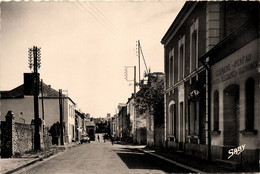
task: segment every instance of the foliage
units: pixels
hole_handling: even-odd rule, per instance
[[[154,115],[155,123],[163,123],[164,113],[164,81],[163,79],[164,77],[162,73],[149,73],[148,76],[147,74],[148,78],[147,84],[144,84],[144,80],[140,85],[142,91],[143,89],[143,94],[137,97],[137,107],[139,107],[139,110],[140,114],[147,112],[148,112],[148,115]]]

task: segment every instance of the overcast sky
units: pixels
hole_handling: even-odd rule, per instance
[[[23,73],[31,72],[28,66],[28,48],[35,46],[41,47],[42,61],[41,60],[40,76],[47,85],[51,85],[56,90],[62,89],[68,91],[69,97],[76,103],[78,108],[94,117],[105,117],[107,113],[115,114],[118,103],[126,103],[133,92],[133,85],[129,86],[129,82],[124,79],[124,66],[137,66],[138,60],[136,54],[136,41],[140,40],[145,59],[148,67],[150,67],[152,72],[163,72],[164,56],[163,46],[160,42],[162,38],[185,3],[184,1],[115,1],[85,1],[67,2],[1,2],[0,73],[0,90],[10,90],[22,84],[23,82]],[[141,63],[141,76],[144,72],[144,65]]]

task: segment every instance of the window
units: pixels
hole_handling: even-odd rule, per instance
[[[246,81],[246,130],[254,130],[254,100],[255,90],[254,92],[255,84],[254,79],[250,78]]]
[[[218,131],[219,129],[219,93],[220,92],[216,91],[214,93],[214,131]]]
[[[198,19],[196,19],[191,26],[190,31],[190,50],[191,48],[190,53],[190,73],[196,69],[198,68]]]
[[[200,92],[198,90],[194,90],[189,94],[188,105],[188,131],[189,135],[199,135],[199,117],[200,109],[199,111],[200,106],[199,95]]]
[[[178,80],[181,80],[182,79],[184,75],[185,59],[185,36],[182,36],[180,40],[179,41],[178,45],[179,45],[178,63]]]
[[[176,122],[176,110],[175,103],[176,102],[172,101],[169,103],[168,122],[168,134],[171,135],[176,135],[176,130],[177,132],[176,125],[177,125]]]
[[[169,53],[169,87],[173,85],[174,83],[174,49],[172,48]]]

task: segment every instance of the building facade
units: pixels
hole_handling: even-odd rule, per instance
[[[165,68],[165,131],[165,146],[168,148],[172,148],[180,150],[184,150],[188,153],[194,154],[203,158],[207,158],[207,145],[208,141],[207,130],[206,95],[206,78],[207,74],[205,68],[198,60],[199,57],[206,53],[206,15],[206,3],[190,2],[186,2],[184,6],[163,38],[162,43],[164,44],[165,56],[164,60]]]
[[[219,15],[219,37],[221,42],[210,50],[200,60],[209,66],[209,81],[210,111],[211,133],[211,156],[213,160],[233,161],[239,167],[247,171],[259,170],[259,141],[260,137],[259,133],[260,127],[259,120],[260,116],[259,107],[259,72],[259,52],[260,44],[259,35],[259,2],[242,2],[236,3],[229,2],[225,3],[220,3],[215,7],[219,9],[218,17]],[[234,152],[239,148],[243,148],[243,152],[239,153]],[[224,19],[223,15],[227,16]]]
[[[186,2],[162,40],[164,47],[165,55],[164,59],[165,65],[165,143],[165,147],[181,150],[186,153],[195,155],[202,158],[229,163],[234,163],[245,170],[258,167],[259,159],[259,100],[256,99],[259,97],[259,2],[212,2]],[[239,155],[236,150],[245,147],[244,151]]]

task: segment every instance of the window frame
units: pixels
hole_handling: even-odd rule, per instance
[[[196,70],[197,68],[198,70],[198,42],[199,44],[198,39],[198,35],[199,27],[198,23],[199,19],[197,18],[195,19],[194,19],[190,28],[190,63],[189,70],[190,68],[190,73]],[[196,31],[196,50],[195,54],[196,52],[195,59],[195,69],[192,69],[192,66],[194,61],[193,58],[194,60],[193,51],[193,36]]]

